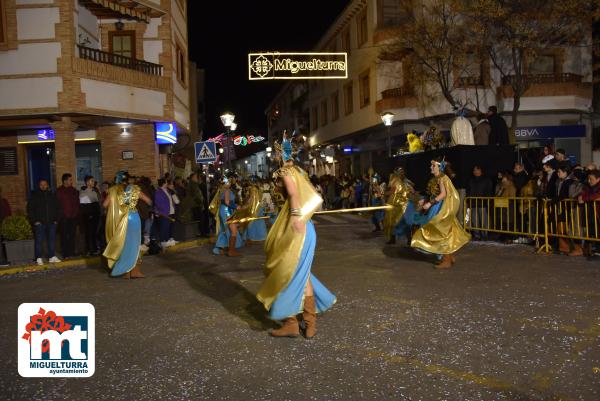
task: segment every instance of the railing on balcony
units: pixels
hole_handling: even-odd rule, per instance
[[[391,98],[395,98],[407,96],[413,96],[414,94],[413,88],[407,87],[399,87],[397,88],[388,89],[383,91],[382,92],[382,98],[384,99]]]
[[[547,73],[543,74],[528,74],[524,76],[527,83],[534,84],[557,83],[582,83],[582,76],[577,74],[569,73],[562,73],[558,74],[554,73]],[[510,85],[515,82],[516,78],[514,75],[503,77],[502,82],[503,85]]]
[[[100,50],[87,47],[78,44],[79,58],[91,60],[101,63],[108,64],[119,67],[131,69],[153,75],[162,76],[163,69],[162,65],[149,62],[106,52]]]

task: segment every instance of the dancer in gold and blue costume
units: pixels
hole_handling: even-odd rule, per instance
[[[265,210],[261,203],[262,196],[262,192],[255,182],[250,182],[247,187],[245,204],[244,208],[247,209],[246,216],[242,217],[261,217],[265,216]],[[240,226],[240,230],[244,232],[244,240],[255,242],[265,241],[267,236],[267,229],[265,220],[259,219],[244,224],[243,222]],[[237,218],[235,216],[231,218]]]
[[[266,278],[257,295],[258,300],[263,303],[271,320],[284,320],[283,327],[271,331],[271,335],[277,337],[297,337],[300,333],[300,325],[297,315],[302,314],[304,334],[306,338],[312,338],[316,333],[316,315],[327,310],[336,302],[335,296],[311,273],[311,269],[316,245],[316,233],[310,216],[321,206],[323,201],[310,182],[305,171],[294,164],[292,145],[285,135],[282,144],[275,144],[276,151],[281,154],[282,167],[274,174],[279,190],[284,193],[286,199],[273,226],[270,230],[264,247],[266,255],[265,272]]]
[[[236,249],[243,246],[243,240],[241,235],[239,235],[239,224],[228,224],[227,221],[234,213],[238,208],[235,199],[235,194],[231,187],[235,184],[235,174],[230,174],[230,177],[223,177],[223,182],[209,206],[209,211],[215,215],[216,223],[216,232],[217,240],[213,252],[215,254],[225,254],[231,257],[240,256]]]
[[[115,178],[115,185],[109,188],[107,197],[103,204],[107,211],[105,234],[107,245],[103,255],[107,260],[112,276],[122,276],[126,278],[143,278],[144,276],[139,269],[141,237],[141,221],[136,207],[139,200],[151,205],[152,201],[145,195],[137,185],[128,184],[129,176],[127,172],[119,171]]]
[[[390,176],[387,203],[393,207],[392,209],[386,211],[383,223],[384,227],[384,233],[388,240],[387,244],[391,245],[396,243],[396,229],[405,212],[406,212],[409,201],[409,197],[414,191],[414,186],[412,182],[406,178],[404,169],[398,166]],[[402,234],[409,234],[408,232]]]
[[[415,211],[414,203],[410,203],[403,219],[405,224],[421,226],[412,236],[411,247],[415,248],[424,252],[437,255],[439,263],[435,267],[441,269],[450,268],[455,262],[455,253],[470,241],[470,236],[460,225],[456,216],[459,208],[460,197],[449,177],[445,173],[446,161],[431,160],[431,171],[433,177],[428,186],[429,200],[422,200],[416,209],[422,209],[423,213]]]

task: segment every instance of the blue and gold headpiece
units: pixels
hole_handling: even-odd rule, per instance
[[[115,183],[117,184],[121,184],[128,176],[128,172],[121,170],[116,173],[115,179]]]
[[[438,165],[439,168],[441,173],[443,173],[446,167],[446,165],[445,158],[440,162],[441,161],[432,160],[431,163],[434,164]]]

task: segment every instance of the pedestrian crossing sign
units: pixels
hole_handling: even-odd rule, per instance
[[[203,164],[212,163],[216,161],[216,146],[215,142],[209,141],[203,142],[195,142],[195,156],[197,164]]]

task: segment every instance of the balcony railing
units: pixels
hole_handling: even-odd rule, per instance
[[[413,96],[414,92],[412,88],[408,87],[399,87],[397,88],[388,89],[383,91],[382,92],[382,98],[385,99],[392,98],[396,98],[408,96]]]
[[[547,73],[543,74],[529,74],[524,76],[526,82],[533,84],[561,83],[582,83],[582,76],[580,75],[569,73],[562,73],[558,74],[552,73]],[[515,82],[516,78],[514,75],[503,77],[502,82],[503,85],[510,85]]]
[[[106,52],[100,50],[87,47],[78,44],[79,58],[92,60],[97,62],[134,70],[153,75],[162,76],[163,69],[162,65],[115,54]]]

